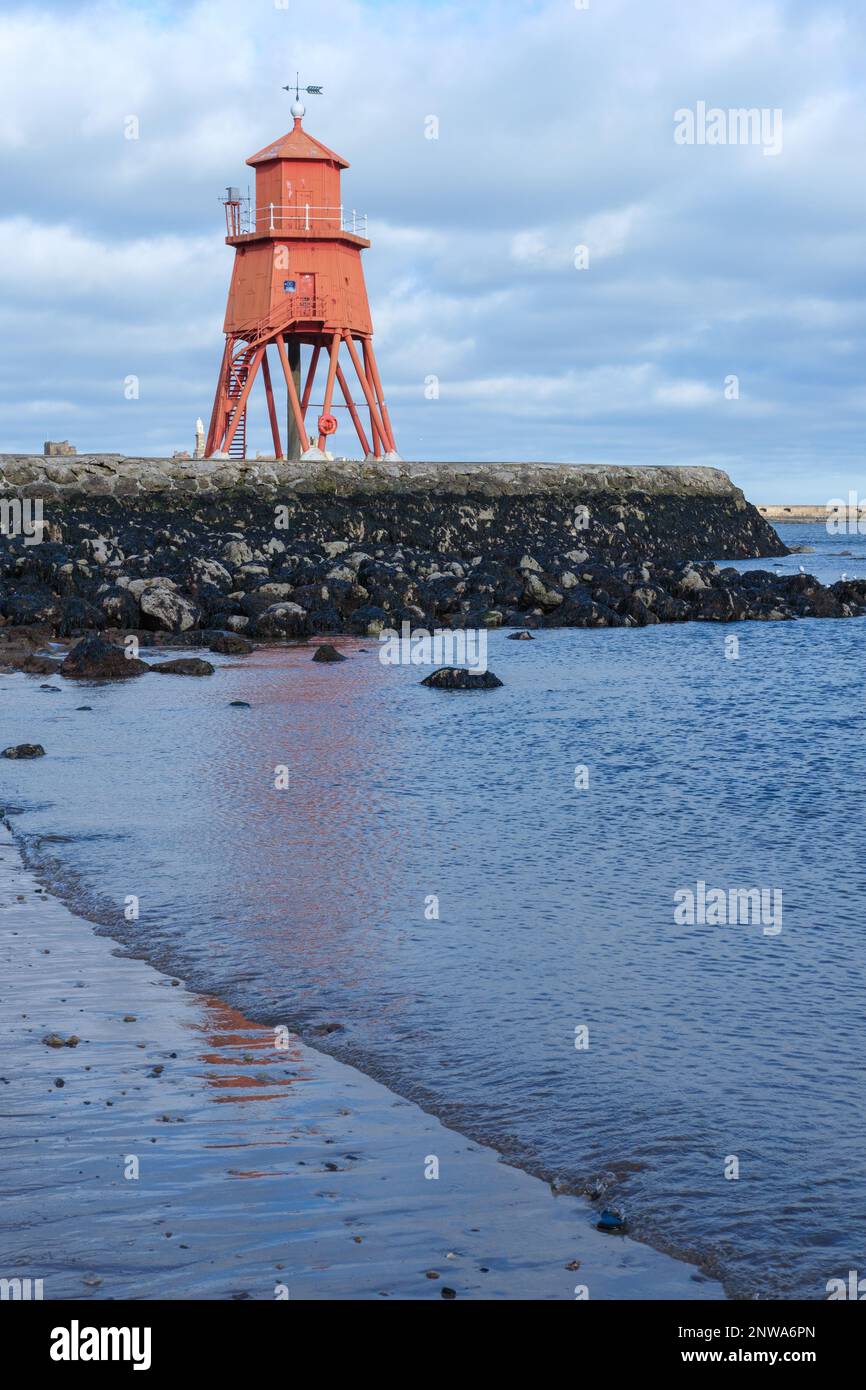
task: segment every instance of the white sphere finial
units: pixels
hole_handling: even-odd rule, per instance
[[[296,118],[302,118],[305,113],[305,106],[298,98],[292,103],[291,110],[291,114]]]

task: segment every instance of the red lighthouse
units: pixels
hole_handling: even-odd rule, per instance
[[[207,456],[245,457],[247,404],[258,375],[263,381],[276,457],[322,458],[327,438],[339,428],[334,410],[344,409],[357,434],[364,457],[399,459],[372,344],[372,325],[360,253],[368,247],[366,219],[343,208],[340,173],[349,163],[302,129],[303,105],[296,85],[292,130],[246,160],[256,172],[255,200],[246,218],[238,189],[229,189],[225,201],[228,244],[236,249],[224,325],[226,339],[205,451]],[[272,371],[284,375],[287,398],[287,449],[283,452]],[[317,373],[324,382],[323,398],[311,404]],[[356,378],[362,398],[355,402],[349,383]],[[302,377],[302,345],[311,349]],[[337,387],[343,399],[335,402]]]

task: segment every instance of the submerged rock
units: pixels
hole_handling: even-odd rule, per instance
[[[528,641],[535,640],[532,635],[528,630],[522,629],[508,634],[508,640],[523,641]]]
[[[94,634],[84,638],[70,651],[60,666],[60,674],[69,679],[110,680],[125,680],[142,675],[150,669],[146,663],[127,654],[125,650]]]
[[[43,746],[39,744],[23,744],[15,746],[11,746],[4,749],[1,756],[8,759],[30,759],[45,756],[45,750]]]
[[[433,672],[420,683],[431,688],[446,690],[465,690],[490,689],[502,686],[503,682],[490,671],[481,672],[455,667],[443,667]]]
[[[196,658],[178,658],[171,660],[151,665],[150,670],[158,673],[197,677],[208,676],[214,674],[215,670],[214,666],[202,659]]]
[[[52,675],[59,672],[62,664],[60,658],[55,658],[33,654],[29,654],[22,657],[17,663],[17,670],[28,674],[47,675]]]
[[[233,632],[218,633],[209,644],[209,650],[217,654],[234,655],[246,655],[252,653],[255,644]]]

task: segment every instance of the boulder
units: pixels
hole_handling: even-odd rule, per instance
[[[58,636],[67,637],[76,631],[101,628],[104,624],[104,616],[103,611],[81,597],[69,596],[62,600],[62,615],[57,625]]]
[[[534,571],[526,571],[524,583],[524,602],[531,607],[537,606],[548,609],[554,608],[563,602],[563,594],[545,583]]]
[[[632,593],[620,602],[618,606],[619,613],[631,619],[636,626],[645,626],[659,623],[659,617],[637,594]]]
[[[140,622],[139,604],[135,595],[123,586],[111,586],[98,594],[97,601],[105,622],[109,626],[124,629],[136,629]]]
[[[149,669],[157,673],[200,677],[214,674],[215,667],[205,660],[197,658],[177,658],[168,661],[150,665]]]
[[[341,662],[348,659],[331,644],[322,644],[316,650],[312,658],[313,661],[325,663]]]
[[[142,619],[142,626],[147,629],[164,631],[176,633],[186,631],[195,626],[199,621],[200,613],[197,605],[172,589],[159,587],[146,589],[141,593],[140,604]]]
[[[125,650],[96,635],[84,637],[70,652],[60,665],[60,674],[69,679],[102,680],[122,680],[142,675],[150,669],[146,663],[128,655]]]
[[[255,619],[255,634],[261,638],[278,638],[282,639],[307,637],[311,630],[307,612],[294,602],[284,602],[271,605]]]
[[[235,569],[253,560],[253,552],[249,545],[243,540],[230,540],[222,548],[222,559],[225,565],[231,569]]]
[[[28,674],[45,675],[52,675],[60,672],[62,663],[61,659],[33,654],[29,654],[20,658],[17,664],[17,670]]]
[[[36,624],[48,624],[54,627],[61,621],[62,609],[60,601],[49,589],[22,589],[0,601],[0,611],[9,624],[17,626]]]
[[[433,672],[423,680],[420,684],[436,689],[452,691],[457,690],[467,690],[490,689],[502,686],[503,682],[490,671],[481,672],[455,667],[443,667]]]
[[[45,756],[45,748],[38,744],[22,744],[15,746],[10,746],[3,750],[1,756],[8,759],[30,759]]]
[[[705,590],[709,587],[706,581],[698,571],[687,567],[677,581],[676,590],[677,596],[687,593],[691,593]]]
[[[209,650],[217,654],[234,655],[249,655],[254,649],[254,644],[248,640],[234,633],[224,632],[216,635],[209,644]]]
[[[729,589],[705,589],[691,592],[689,602],[692,617],[702,621],[713,621],[726,622],[735,621],[742,617],[746,606],[741,602],[736,604],[734,596]]]
[[[364,605],[352,614],[348,625],[351,632],[361,636],[377,636],[387,627],[391,625],[391,620],[388,613],[382,608],[375,605]]]

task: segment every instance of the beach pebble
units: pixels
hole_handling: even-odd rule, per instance
[[[605,1233],[620,1234],[624,1234],[626,1229],[626,1223],[622,1215],[617,1211],[610,1209],[604,1209],[597,1224],[596,1229]]]

